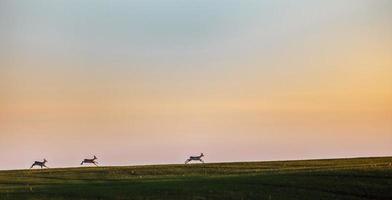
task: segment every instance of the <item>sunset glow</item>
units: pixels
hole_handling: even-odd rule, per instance
[[[83,158],[97,155],[103,165],[119,165],[165,163],[183,163],[186,157],[204,152],[207,162],[228,161],[271,160],[392,155],[392,1],[385,0],[279,1],[173,1],[52,1],[48,0],[28,1],[1,0],[0,8],[0,169],[27,168],[33,160],[47,159],[52,167],[77,166]]]

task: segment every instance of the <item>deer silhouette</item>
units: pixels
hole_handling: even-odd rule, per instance
[[[99,159],[94,155],[93,159],[85,159],[81,162],[81,166],[82,165],[86,163],[90,163],[96,165],[94,166],[99,166],[97,164],[99,163],[95,160]]]
[[[202,152],[199,156],[190,156],[189,159],[188,158],[185,162],[185,164],[187,164],[191,161],[199,161],[203,163],[205,162],[201,159],[204,155]]]
[[[40,166],[42,170],[43,167],[48,168],[45,164],[48,162],[45,158],[43,161],[44,162],[36,161],[34,162],[30,168],[31,169],[35,166]]]

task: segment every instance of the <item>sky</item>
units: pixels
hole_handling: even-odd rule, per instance
[[[206,162],[223,162],[377,156],[392,156],[392,0],[335,0],[325,1],[303,0],[251,0],[247,1],[173,0],[96,1],[50,0],[25,1],[0,0],[0,169],[19,169],[29,167],[33,161],[47,159],[50,167],[67,167],[78,166],[81,160],[96,155],[102,165],[127,165],[183,163],[188,156],[204,153]]]

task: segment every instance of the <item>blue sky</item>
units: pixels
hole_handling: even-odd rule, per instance
[[[7,165],[0,168],[16,168],[29,165],[30,159],[38,159],[44,156],[54,161],[53,165],[73,165],[69,161],[95,152],[106,158],[106,164],[155,163],[182,162],[183,157],[205,151],[210,161],[222,161],[311,158],[384,155],[392,154],[390,146],[392,128],[390,124],[390,114],[392,110],[392,68],[392,24],[392,2],[387,0],[279,1],[97,1],[15,1],[1,0],[0,5],[0,129],[0,150],[4,152],[0,157]],[[23,155],[23,160],[14,160],[6,154]],[[33,144],[45,145],[47,149],[35,149]],[[68,146],[74,146],[71,151],[62,151]]]

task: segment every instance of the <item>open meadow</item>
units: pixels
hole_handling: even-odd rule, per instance
[[[250,162],[198,164],[183,165],[183,164],[139,166],[119,167],[94,167],[30,170],[0,171],[0,199],[136,199],[270,199],[386,199],[392,199],[392,157],[382,157],[378,158],[362,158],[292,161]]]

